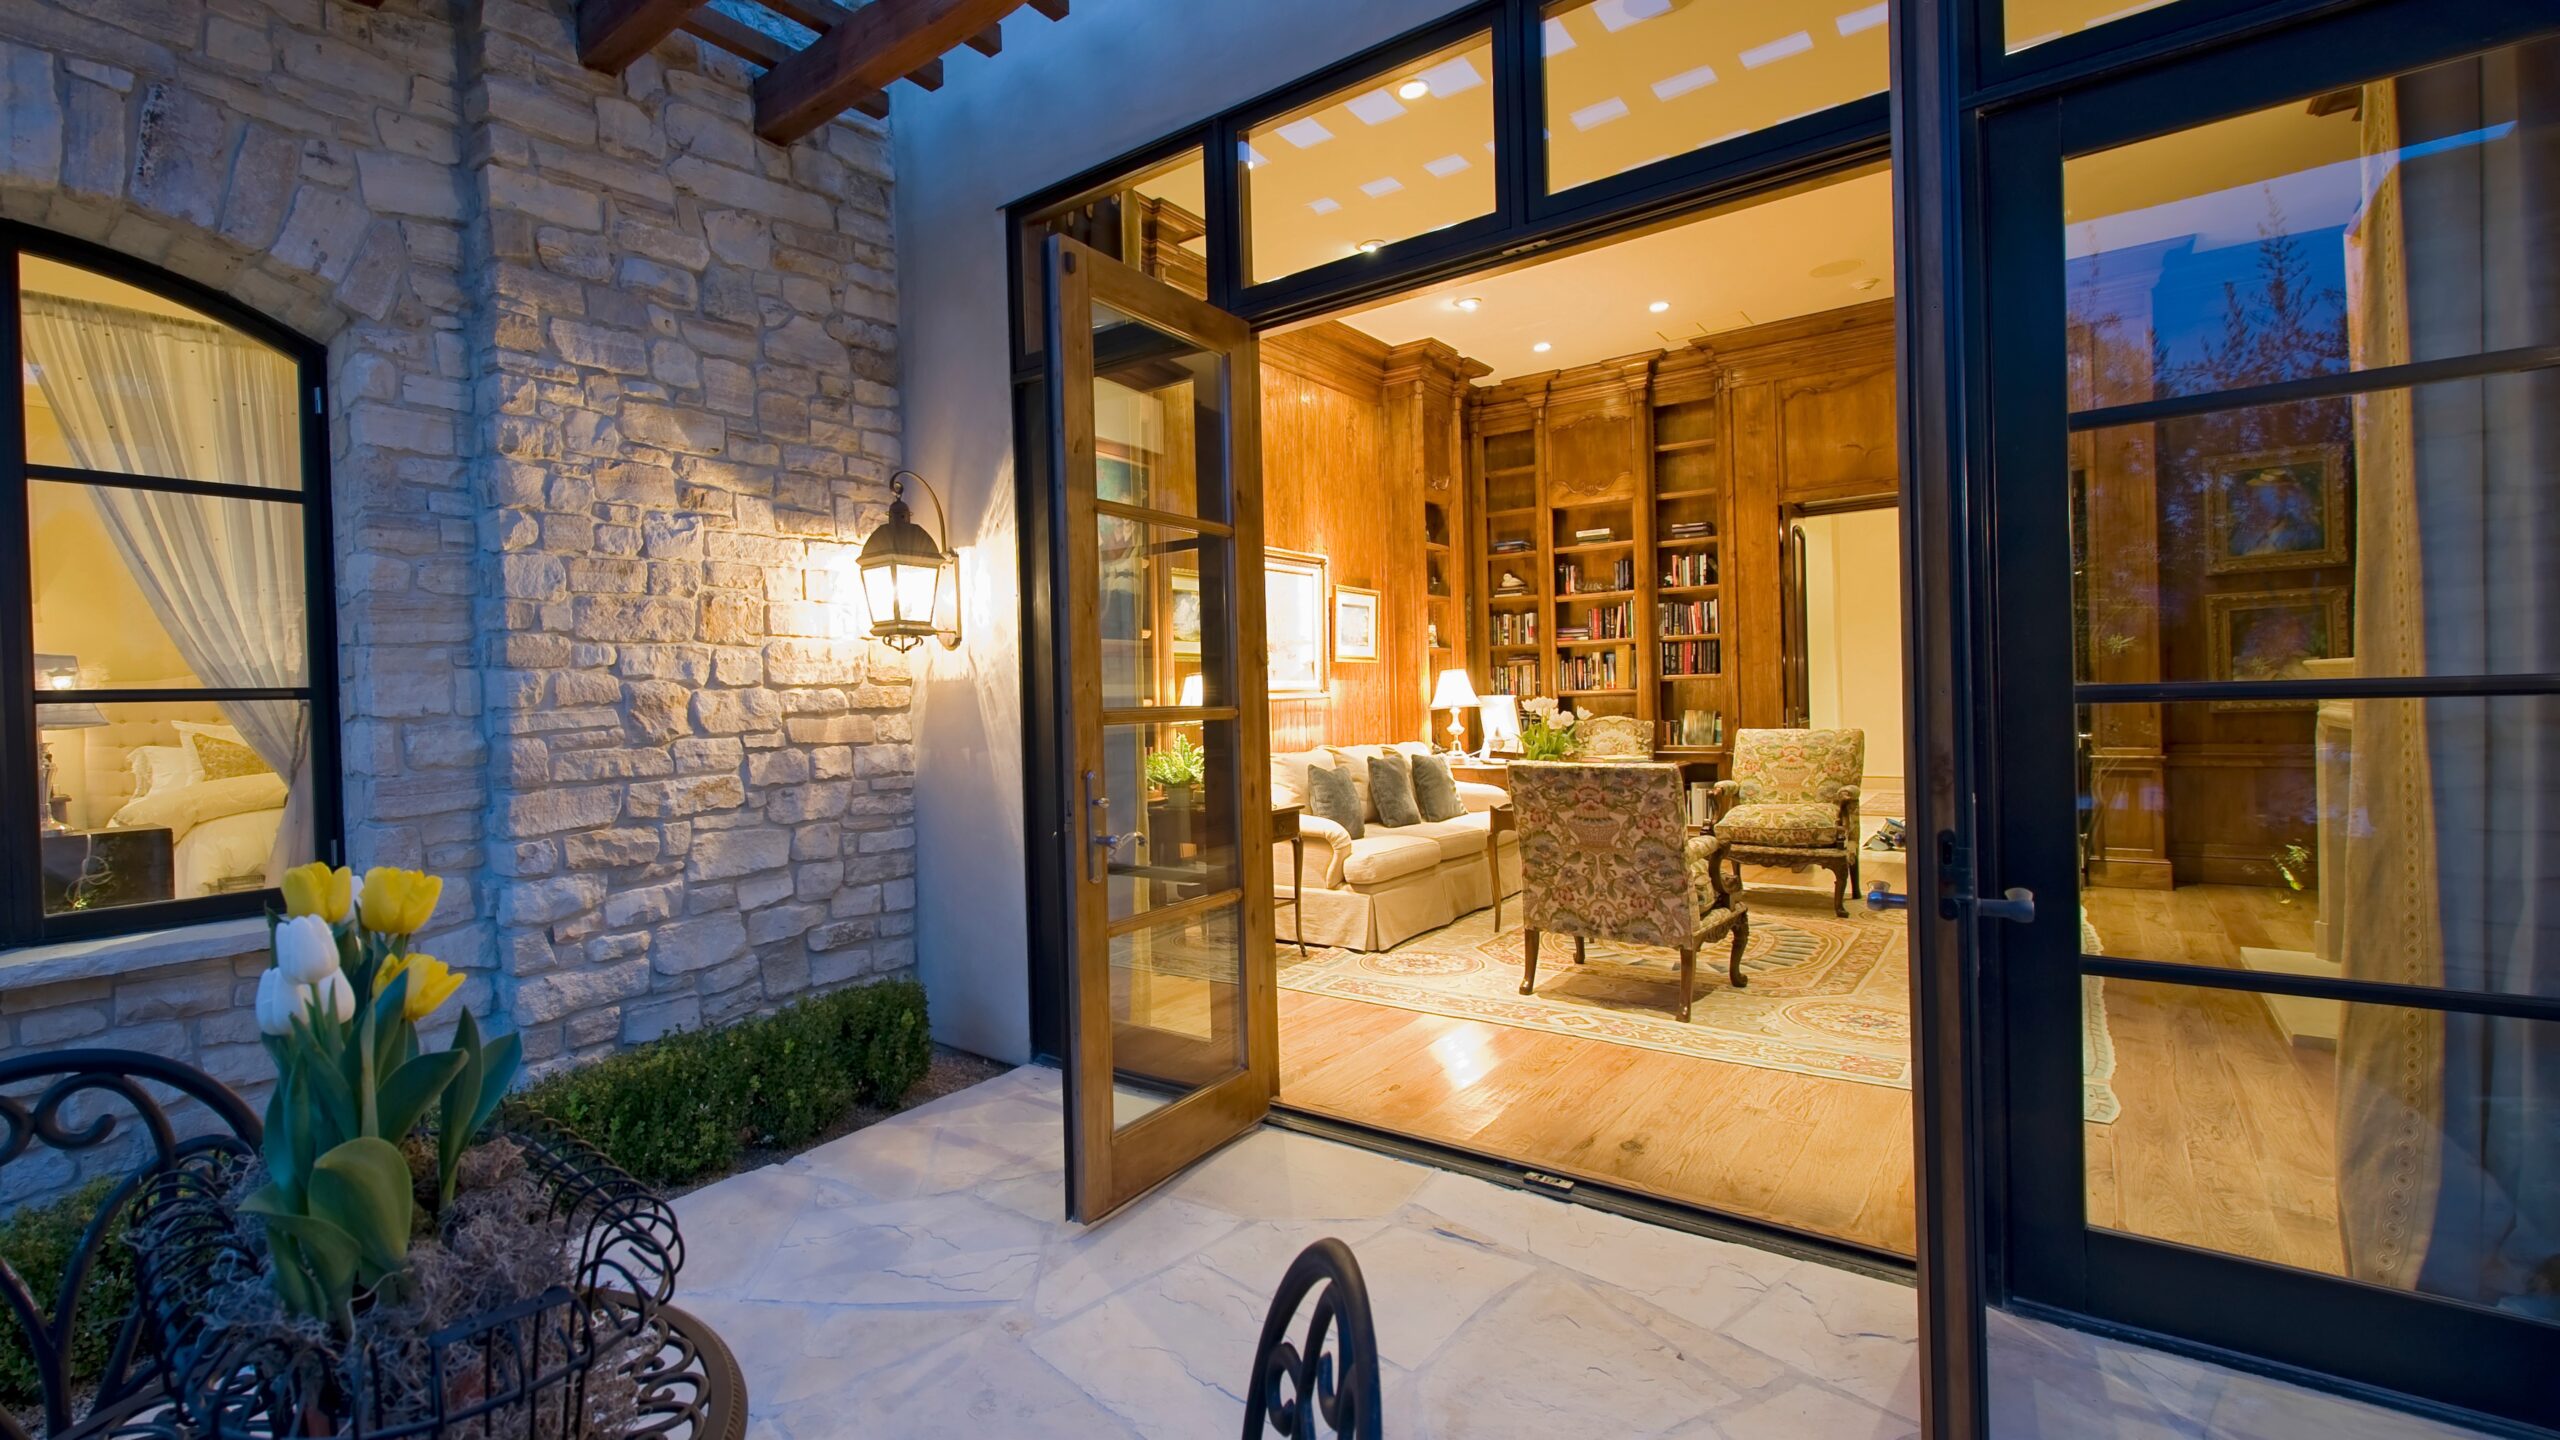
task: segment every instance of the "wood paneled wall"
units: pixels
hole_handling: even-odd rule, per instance
[[[1333,662],[1327,700],[1273,701],[1271,748],[1278,753],[1323,744],[1374,743],[1425,737],[1428,661],[1421,573],[1423,530],[1420,477],[1387,464],[1387,418],[1382,387],[1388,351],[1386,345],[1347,327],[1331,323],[1264,339],[1261,346],[1264,524],[1266,545],[1325,556],[1331,581],[1381,592],[1380,657],[1376,662]]]

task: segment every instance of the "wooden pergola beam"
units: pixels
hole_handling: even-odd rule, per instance
[[[756,129],[767,140],[786,144],[810,133],[850,106],[855,97],[925,71],[947,51],[969,42],[1017,8],[1024,0],[873,0],[797,54],[768,70],[755,84]],[[1051,4],[1064,13],[1063,0],[1044,0],[1043,14]]]
[[[615,74],[678,29],[697,7],[698,0],[578,0],[576,18],[580,59],[588,68]]]

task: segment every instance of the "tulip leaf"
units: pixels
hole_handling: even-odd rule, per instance
[[[459,1017],[451,1053],[464,1056],[464,1063],[442,1095],[438,1136],[439,1160],[439,1208],[450,1204],[454,1196],[459,1157],[471,1140],[471,1119],[476,1112],[485,1074],[483,1050],[475,1017],[465,1008]]]
[[[316,1280],[324,1295],[300,1297],[313,1302],[303,1307],[306,1313],[325,1316],[331,1299],[349,1290],[359,1266],[359,1244],[344,1228],[326,1219],[297,1212],[281,1188],[270,1184],[241,1201],[242,1210],[259,1215],[268,1227],[279,1272],[308,1268],[310,1279]],[[277,1236],[289,1240],[289,1245],[274,1245]],[[294,1288],[288,1280],[281,1288],[289,1292]],[[298,1297],[285,1294],[289,1306]]]
[[[329,1223],[352,1239],[361,1260],[358,1273],[369,1282],[400,1268],[405,1261],[414,1207],[410,1174],[405,1159],[391,1143],[374,1137],[358,1137],[340,1145],[315,1161],[308,1191],[311,1218]]]
[[[295,1039],[303,1056],[298,1069],[311,1096],[322,1127],[315,1134],[312,1149],[314,1154],[358,1134],[358,1114],[352,1090],[338,1067],[332,1063],[326,1049],[310,1032],[297,1025]]]
[[[488,1043],[482,1050],[481,1092],[466,1132],[475,1136],[482,1131],[508,1093],[521,1061],[521,1038],[511,1032]]]
[[[382,1085],[376,1100],[383,1138],[395,1143],[406,1137],[463,1066],[468,1057],[451,1051],[417,1057],[396,1069]]]
[[[374,1018],[377,1027],[386,1034],[391,1024],[399,1019],[406,998],[410,975],[404,969],[387,983],[379,986],[373,1001]]]

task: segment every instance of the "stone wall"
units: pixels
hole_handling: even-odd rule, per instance
[[[335,0],[8,0],[0,15],[0,216],[96,242],[219,289],[327,345],[349,860],[428,867],[448,881],[438,929],[421,946],[473,974],[464,1002],[512,1019],[538,1071],[684,1026],[722,1022],[813,990],[913,968],[914,869],[907,675],[893,654],[860,640],[850,554],[884,510],[899,439],[887,134],[869,121],[842,122],[787,149],[752,138],[746,67],[680,37],[613,77],[577,65],[566,0],[391,0],[378,12]],[[0,1054],[67,1044],[124,1045],[189,1056],[244,1087],[267,1071],[244,1007],[257,962],[219,930],[141,953],[110,945],[0,958]],[[0,1203],[58,1186],[66,1176],[25,1161],[0,1176]]]

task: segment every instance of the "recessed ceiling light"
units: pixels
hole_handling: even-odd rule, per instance
[[[1534,343],[1531,347],[1534,353],[1547,353],[1552,349],[1551,342],[1540,341]]]
[[[1400,98],[1410,101],[1425,98],[1430,94],[1430,85],[1419,77],[1408,81],[1398,87],[1397,94]]]
[[[1658,314],[1666,312],[1670,309],[1670,302],[1666,300],[1654,300],[1648,306],[1648,310],[1652,313]]]
[[[1456,308],[1462,311],[1471,313],[1477,311],[1483,303],[1480,297],[1468,296],[1458,298],[1453,302]]]
[[[1369,239],[1359,242],[1355,247],[1358,253],[1366,254],[1375,252],[1381,248],[1384,242],[1378,239]]]

